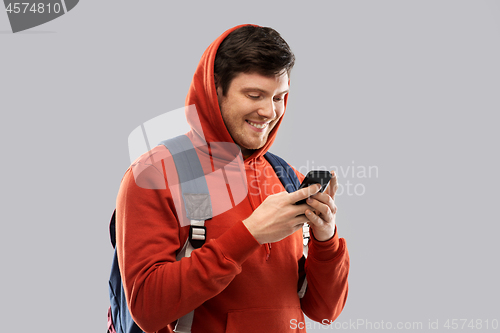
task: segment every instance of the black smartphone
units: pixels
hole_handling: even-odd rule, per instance
[[[321,187],[320,192],[324,192],[328,185],[331,179],[331,174],[329,171],[323,170],[313,170],[309,171],[304,180],[301,184],[299,188],[299,190],[314,184],[321,184]],[[298,205],[306,203],[306,199],[304,199],[297,202],[296,201],[296,205]]]

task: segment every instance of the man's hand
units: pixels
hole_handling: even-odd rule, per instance
[[[326,241],[333,237],[335,232],[335,219],[337,208],[334,202],[334,197],[338,187],[336,175],[333,171],[331,171],[332,177],[328,186],[324,193],[318,193],[314,195],[306,201],[306,204],[315,210],[307,209],[305,213],[313,232],[314,238],[319,241]]]
[[[243,222],[249,231],[260,244],[277,242],[292,234],[303,226],[303,224],[309,221],[305,215],[306,211],[312,208],[306,204],[300,205],[294,205],[298,201],[304,199],[318,192],[321,186],[316,184],[292,193],[282,192],[268,196],[257,209]]]

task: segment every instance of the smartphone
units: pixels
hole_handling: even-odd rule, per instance
[[[301,184],[299,188],[299,190],[314,184],[321,184],[321,187],[320,192],[324,192],[328,185],[331,179],[331,174],[329,171],[323,170],[313,170],[309,171],[304,180]],[[304,199],[297,202],[296,201],[296,205],[298,205],[306,203],[306,199]]]

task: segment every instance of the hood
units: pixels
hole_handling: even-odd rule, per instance
[[[188,112],[193,112],[194,108],[186,108],[186,114],[187,120],[192,130],[198,138],[203,138],[207,143],[222,142],[227,142],[235,144],[225,125],[219,107],[214,79],[214,63],[216,54],[219,46],[227,35],[233,31],[248,24],[236,26],[226,31],[210,44],[203,54],[195,72],[186,100],[186,106],[195,105],[199,118],[199,122]],[[249,159],[256,158],[266,153],[269,149],[274,141],[276,134],[284,115],[283,115],[269,134],[266,144],[251,155]],[[288,93],[285,97],[285,112],[288,97]]]

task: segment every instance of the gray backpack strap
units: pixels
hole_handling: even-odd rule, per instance
[[[195,149],[190,140],[187,136],[184,135],[171,139],[160,142],[170,151],[174,161],[178,175],[182,190],[182,194],[186,210],[187,217],[191,220],[206,220],[212,218],[212,207],[208,188],[205,177],[204,172]]]
[[[189,237],[182,249],[175,259],[180,260],[184,257],[190,257],[191,253],[194,249],[199,248],[205,243],[206,235],[205,220],[213,218],[212,208],[209,191],[203,170],[194,146],[187,136],[184,135],[160,142],[171,152],[176,168],[181,186],[182,194],[187,218],[191,221]],[[190,333],[195,310],[178,319],[174,332],[183,333]]]

